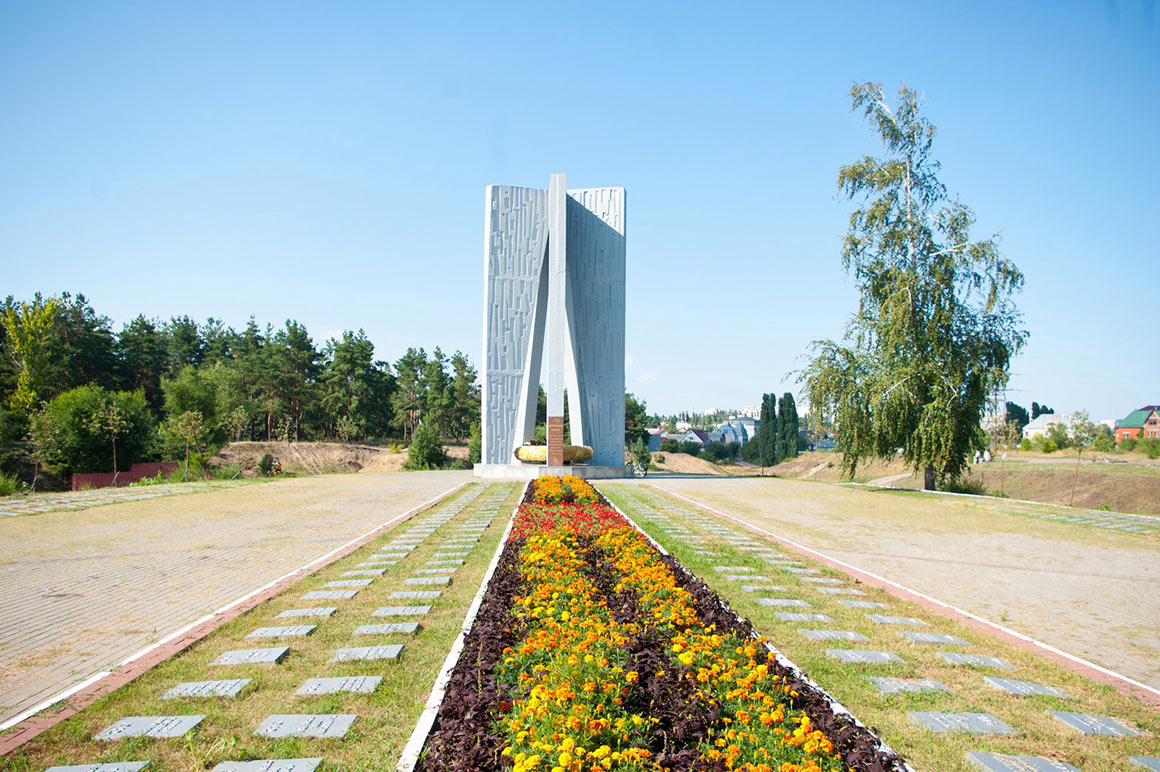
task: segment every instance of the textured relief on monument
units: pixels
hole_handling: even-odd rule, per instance
[[[552,175],[549,190],[506,186],[487,187],[482,440],[482,465],[520,466],[514,452],[533,437],[541,364],[547,352],[548,464],[561,464],[563,404],[565,390],[569,405],[570,446],[590,446],[594,455],[588,467],[623,467],[625,247],[625,194],[623,188],[602,188],[565,191],[563,175]]]

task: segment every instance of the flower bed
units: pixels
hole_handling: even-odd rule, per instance
[[[595,490],[576,478],[542,478],[530,485],[477,619],[452,678],[418,769],[577,772],[608,770],[743,770],[747,772],[838,772],[845,769],[876,772],[900,768],[897,758],[880,752],[876,738],[845,715],[835,715],[825,695],[776,661],[749,624],[732,613],[717,595],[658,551]]]

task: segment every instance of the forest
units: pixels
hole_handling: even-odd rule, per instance
[[[464,354],[410,347],[392,363],[376,357],[375,347],[361,328],[317,344],[303,324],[289,318],[281,326],[261,325],[253,318],[239,331],[212,317],[200,323],[186,315],[157,320],[140,315],[114,332],[112,320],[98,312],[81,293],[18,300],[9,296],[0,307],[0,473],[29,482],[49,471],[49,480],[80,472],[123,470],[139,460],[181,460],[189,453],[210,454],[226,442],[245,440],[330,440],[376,443],[409,441],[421,426],[444,442],[458,442],[468,437],[479,420],[480,401],[476,370]]]

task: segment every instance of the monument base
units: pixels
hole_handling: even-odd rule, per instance
[[[571,475],[585,479],[616,479],[630,476],[629,466],[606,466],[582,464],[573,465],[551,466],[544,464],[486,464],[480,463],[474,465],[474,475],[479,478],[513,480],[530,480],[542,476],[560,476]]]

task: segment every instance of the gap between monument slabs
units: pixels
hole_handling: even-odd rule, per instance
[[[344,769],[383,768],[396,761],[446,653],[462,624],[463,616],[517,499],[515,485],[474,485],[453,494],[406,522],[407,528],[394,528],[232,619],[184,651],[163,662],[0,758],[0,771],[41,770],[57,765],[150,759],[150,768],[201,770],[226,760],[319,757]],[[294,738],[268,739],[252,735],[268,716],[280,714],[357,714],[342,740]],[[128,716],[206,715],[192,731],[177,740],[134,738],[111,742],[95,740],[93,736]],[[252,679],[236,697],[161,699],[176,684],[224,679]],[[343,692],[316,696],[295,696],[309,678],[371,676],[383,678],[370,693]],[[225,666],[210,664],[227,650],[290,647],[279,664]],[[466,497],[474,499],[450,521],[402,555],[375,558],[410,533],[426,537],[427,523],[455,510]],[[330,661],[337,649],[403,644],[398,659]],[[314,625],[309,634],[255,639],[248,637],[260,628]],[[488,523],[477,543],[466,537],[457,543],[455,529],[481,516]],[[337,608],[331,616],[278,617],[279,613],[310,607]],[[393,632],[355,634],[357,627],[388,624],[419,622],[413,633],[407,624]],[[377,608],[431,606],[425,613],[375,616]],[[391,598],[395,592],[439,593],[434,599]],[[356,592],[352,598],[303,598],[310,593]],[[450,584],[414,584],[408,580],[449,577]],[[448,551],[467,554],[436,558],[434,554]]]

